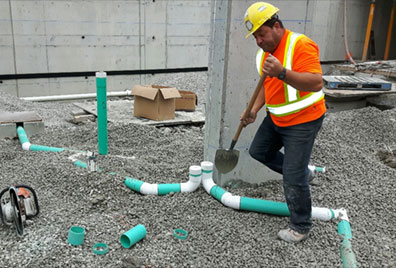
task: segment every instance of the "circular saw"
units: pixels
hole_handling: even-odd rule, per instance
[[[2,223],[8,226],[14,225],[16,229],[18,236],[23,236],[24,232],[24,225],[27,219],[37,216],[39,212],[39,208],[37,196],[34,190],[30,186],[22,185],[16,185],[6,188],[0,192],[0,216]]]

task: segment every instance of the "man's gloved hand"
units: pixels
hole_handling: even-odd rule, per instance
[[[271,77],[277,77],[282,71],[284,67],[283,66],[276,57],[275,57],[271,54],[269,54],[269,55],[265,61],[262,71],[263,71],[263,73]]]

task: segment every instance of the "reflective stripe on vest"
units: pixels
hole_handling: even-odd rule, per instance
[[[303,97],[300,97],[300,92],[291,86],[283,82],[285,91],[285,98],[286,102],[284,103],[274,105],[266,103],[267,108],[273,115],[280,116],[284,116],[298,112],[303,109],[308,107],[315,103],[324,98],[324,94],[322,90],[316,92],[312,92],[308,94]],[[290,33],[287,38],[283,62],[283,66],[289,70],[292,70],[292,61],[294,54],[295,45],[300,38],[304,36],[304,35],[297,33]],[[263,50],[259,49],[256,56],[256,64],[260,77],[262,74],[262,67],[264,64],[264,58],[265,54]]]

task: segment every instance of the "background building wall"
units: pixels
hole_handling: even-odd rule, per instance
[[[0,8],[0,75],[15,74],[26,74],[112,71],[204,67],[208,66],[208,47],[210,27],[210,1],[157,1],[153,0],[105,1],[100,0],[94,1],[41,1],[1,0]],[[95,79],[89,75],[80,77],[6,80],[0,85],[2,89],[20,97],[30,96],[56,95],[95,92]],[[149,83],[151,75],[118,76],[109,77],[109,90],[116,91],[130,89],[135,83]]]

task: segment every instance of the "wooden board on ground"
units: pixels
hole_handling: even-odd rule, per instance
[[[134,100],[131,100],[107,100],[107,113],[108,121],[113,122],[132,123],[144,125],[163,126],[167,126],[184,124],[188,124],[205,123],[205,117],[202,111],[198,110],[193,112],[175,111],[175,118],[171,120],[157,121],[141,118],[134,117],[133,112]],[[87,101],[85,102],[72,103],[76,106],[91,114],[97,116],[97,105],[96,101]]]

